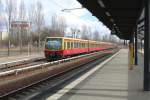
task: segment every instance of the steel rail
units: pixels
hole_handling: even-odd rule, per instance
[[[96,52],[88,54],[86,54],[82,55],[69,58],[64,59],[51,62],[49,62],[41,64],[30,66],[22,68],[15,69],[3,72],[0,73],[0,77],[4,77],[10,75],[16,75],[20,73],[33,70],[39,69],[49,66],[56,64],[54,65],[59,64],[65,62],[74,60],[80,58],[91,55],[99,53],[102,53],[102,51],[98,52]]]

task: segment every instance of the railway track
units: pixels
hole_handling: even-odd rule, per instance
[[[15,81],[16,84],[22,83],[24,85],[22,86],[14,86],[14,83],[12,82],[2,85],[0,83],[0,89],[1,95],[0,97],[7,100],[11,98],[18,98],[24,94],[24,95],[30,93],[30,96],[27,98],[33,97],[33,95],[37,94],[37,89],[43,90],[48,88],[45,87],[50,86],[51,88],[55,87],[56,83],[62,83],[60,80],[65,78],[62,76],[66,76],[67,78],[68,74],[63,74],[66,73],[71,73],[72,71],[76,73],[76,70],[80,70],[82,73],[81,69],[85,70],[89,68],[83,67],[80,66],[85,66],[86,64],[94,61],[99,58],[101,58],[101,60],[108,57],[109,56],[113,53],[114,53],[114,51],[111,53],[106,52],[100,53],[100,52],[84,55],[83,55],[79,57],[74,57],[60,60],[43,64],[38,65],[39,67],[39,68],[35,65],[37,67],[32,67],[28,68],[33,70],[30,72],[34,71],[35,73],[31,75],[31,73],[28,73],[28,71],[30,70],[25,71],[26,73],[22,74],[22,72],[21,70],[20,76],[24,75],[25,74],[26,76],[26,78],[24,77],[20,79],[17,80],[17,82]],[[14,89],[7,91],[8,87],[13,88]],[[61,82],[52,81],[53,79],[56,80],[60,81]],[[15,71],[15,76],[19,77],[18,74],[17,75]],[[31,92],[25,92],[27,89],[27,91],[29,90]],[[29,82],[25,82],[28,80],[29,80],[31,81]],[[74,76],[72,73],[71,75],[68,76]],[[36,73],[35,70],[36,69],[38,70]],[[18,97],[18,93],[20,96]],[[46,68],[46,70],[44,69],[43,68]],[[31,79],[32,79],[33,79],[32,82]],[[67,67],[70,66],[69,68]],[[34,77],[35,79],[32,78]],[[29,84],[24,84],[27,83]],[[12,73],[11,75],[13,75]],[[25,97],[27,97],[26,95]],[[42,68],[42,71],[41,69]],[[38,76],[40,77],[37,77]],[[32,88],[34,89],[31,89]],[[19,94],[20,93],[22,94]],[[17,94],[17,97],[16,96]]]
[[[0,77],[3,77],[11,75],[16,75],[20,73],[26,72],[27,71],[31,71],[36,69],[40,69],[45,67],[55,65],[56,63],[56,65],[61,63],[70,61],[76,59],[84,57],[95,54],[100,53],[106,52],[104,51],[102,52],[101,50],[100,52],[96,52],[87,54],[83,54],[78,56],[68,58],[59,60],[55,60],[51,62],[47,62],[45,58],[38,58],[29,60],[25,60],[10,62],[11,63],[1,64],[0,67]]]
[[[22,68],[28,67],[40,64],[43,64],[49,62],[43,57],[41,57],[39,58],[27,59],[15,61],[4,63],[0,63],[0,73],[3,72],[5,72],[11,70]],[[58,62],[55,60],[54,60],[54,61]],[[79,55],[78,57],[80,57]],[[67,59],[66,60],[67,62]]]
[[[20,68],[21,68],[34,65],[42,63],[46,63],[47,62],[45,58],[43,57],[38,58],[26,59],[14,61],[5,63],[0,63],[0,72],[2,72],[15,69]]]

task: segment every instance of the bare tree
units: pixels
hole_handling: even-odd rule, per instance
[[[80,30],[78,28],[74,27],[71,28],[71,33],[73,38],[79,38],[79,34]]]
[[[111,41],[109,40],[110,38],[110,36],[106,34],[106,35],[103,36],[102,41],[105,42]]]
[[[37,2],[36,5],[36,9],[35,14],[36,16],[35,23],[37,27],[38,39],[38,51],[40,51],[41,43],[40,38],[41,40],[41,28],[43,27],[44,21],[43,8],[41,2]]]
[[[54,33],[50,33],[52,34],[52,36],[60,35],[60,33],[58,32],[56,32],[58,28],[57,16],[55,15],[54,14],[51,18],[51,29],[53,29]]]
[[[2,32],[3,24],[2,26],[3,22],[0,22],[0,48],[2,45]],[[3,10],[2,9],[4,8],[0,7],[0,18],[2,19],[2,17],[3,15],[2,16]],[[0,0],[0,6],[2,6],[2,1]],[[1,20],[1,21],[2,21],[2,20]]]
[[[27,32],[24,28],[23,30],[23,27],[20,27],[20,30],[18,36],[19,34],[19,41],[20,49],[20,53],[22,53],[22,48],[23,44],[26,44],[28,40],[27,36]],[[25,4],[23,0],[21,0],[19,7],[19,18],[21,22],[25,21],[27,16],[26,13],[26,9]]]
[[[96,30],[93,32],[93,40],[98,41],[100,41],[101,40],[99,32]]]
[[[65,36],[65,31],[67,26],[66,21],[64,17],[59,17],[55,15],[53,15],[51,19],[51,30],[54,32],[50,35],[53,36],[61,36],[61,37]]]
[[[42,33],[41,38],[42,41],[44,41],[46,37],[50,36],[50,34],[51,30],[49,28],[45,27],[44,27],[41,32]]]
[[[33,46],[34,42],[38,40],[37,34],[35,34],[34,30],[35,32],[36,22],[36,16],[37,18],[36,13],[36,5],[32,4],[28,7],[28,19],[30,23],[30,37],[29,35],[30,41],[30,52],[31,50],[31,46]]]
[[[19,8],[19,17],[21,20],[25,20],[26,16],[26,9],[25,5],[24,0],[21,0]]]
[[[59,27],[60,31],[63,35],[64,37],[65,35],[65,31],[67,26],[65,18],[61,16],[61,18],[60,16],[58,22],[59,20]]]
[[[8,33],[8,57],[10,54],[10,41],[11,27],[11,22],[14,15],[14,12],[15,8],[13,3],[15,2],[12,0],[6,0],[5,2],[6,6],[6,10],[5,8],[7,16],[6,19],[6,25]]]
[[[82,26],[81,37],[83,39],[91,39],[92,35],[90,27],[88,27],[85,25]]]

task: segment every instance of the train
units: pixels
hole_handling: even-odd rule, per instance
[[[116,44],[112,43],[104,42],[95,41],[91,40],[87,40],[74,38],[62,37],[46,37],[45,41],[45,45],[44,52],[46,59],[50,60],[51,59],[64,58],[70,56],[82,54],[87,53],[98,51],[106,50],[116,48]]]

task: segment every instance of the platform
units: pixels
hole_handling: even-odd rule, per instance
[[[73,88],[67,88],[71,86],[68,86],[64,87],[63,90],[58,91],[57,93],[46,99],[49,100],[53,99],[66,100],[150,100],[150,92],[144,92],[143,89],[143,69],[144,68],[135,66],[133,70],[128,70],[128,50],[126,49],[121,49],[115,57],[114,57],[107,63],[101,68],[99,69],[87,78],[81,82]],[[70,91],[66,93],[62,91],[67,91],[65,90]]]
[[[0,57],[0,64],[3,63],[5,63],[15,61],[27,59],[31,59],[39,57],[44,57],[44,54],[42,53],[33,53],[29,55],[25,54],[27,55],[22,54],[24,55],[9,56],[5,57]]]

